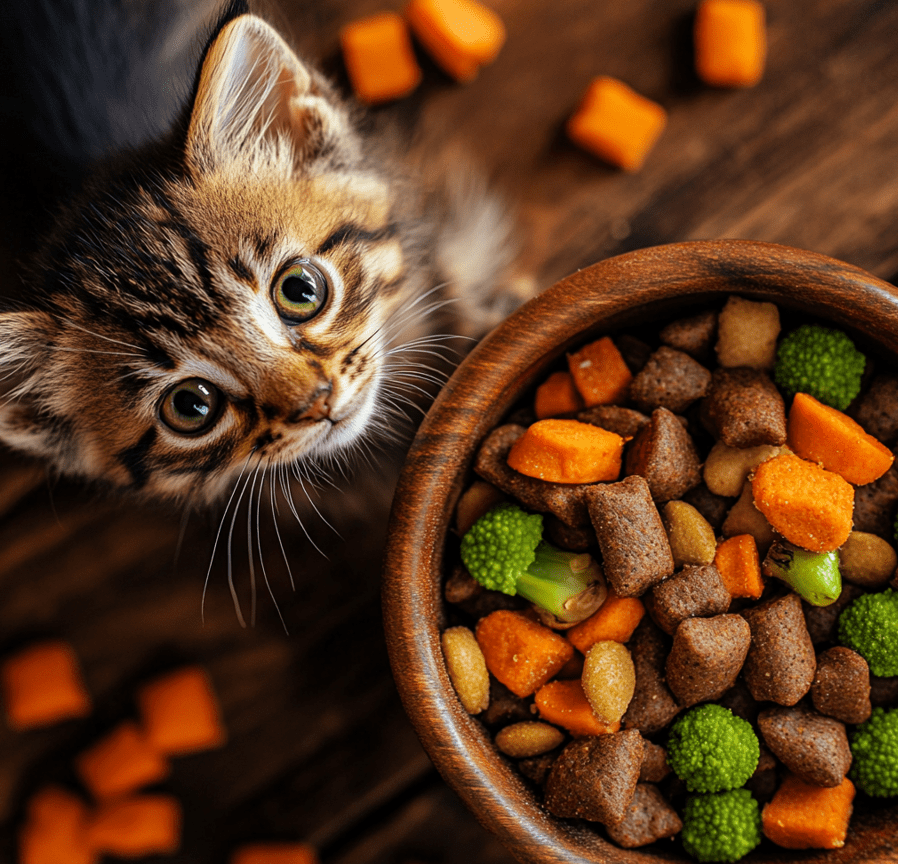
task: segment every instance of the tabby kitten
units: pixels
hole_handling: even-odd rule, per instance
[[[405,402],[431,375],[423,363],[439,331],[480,335],[522,299],[498,283],[498,272],[508,261],[508,225],[496,202],[476,186],[448,185],[455,208],[394,161],[387,141],[363,137],[354,110],[317,71],[300,59],[274,29],[240,2],[229,3],[207,44],[187,108],[163,139],[107,158],[75,198],[63,206],[46,242],[27,269],[26,302],[0,313],[0,375],[5,376],[0,419],[0,439],[12,448],[43,458],[58,471],[138,494],[203,503],[221,499],[245,475],[336,461],[373,435],[394,436]]]

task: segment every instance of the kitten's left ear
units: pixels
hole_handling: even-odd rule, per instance
[[[231,166],[282,165],[288,170],[299,170],[325,153],[344,148],[351,139],[346,115],[321,81],[310,71],[275,31],[259,17],[247,13],[227,23],[210,44],[203,61],[187,133],[186,153],[190,166],[201,171],[225,170]]]

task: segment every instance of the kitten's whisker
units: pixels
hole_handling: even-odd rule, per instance
[[[68,319],[65,325],[81,331],[96,338],[133,349],[138,354],[135,356],[145,356],[139,353],[139,346],[131,343],[126,342],[98,333],[80,325]]]
[[[233,576],[233,534],[240,505],[242,501],[252,475],[248,475],[245,480],[235,505],[229,529],[227,552],[227,562],[228,584],[234,607],[240,626],[245,629],[247,625],[243,615],[238,595],[237,594]]]
[[[277,504],[275,492],[275,485],[272,473],[269,473],[269,481],[270,499],[274,528],[278,544],[288,573],[291,588],[295,593],[295,583],[292,571],[283,543],[278,523],[279,522],[280,512]],[[283,471],[283,466],[278,465],[271,471],[279,473]]]
[[[106,355],[110,356],[131,357],[135,357],[145,361],[146,359],[145,355],[134,352],[106,351],[84,348],[72,348],[56,345],[52,345],[51,350],[61,352],[81,354]]]
[[[310,534],[297,510],[291,494],[289,490],[289,480],[285,471],[282,477],[282,489],[289,508],[296,521],[306,538],[316,550],[320,554],[326,559],[328,559],[327,555],[317,544]],[[304,493],[308,499],[308,494],[303,486]],[[302,486],[302,481],[297,478]]]
[[[270,476],[267,471],[263,471],[261,477],[258,495],[256,501],[256,540],[262,578],[286,634],[290,634],[278,604],[268,577],[262,548],[260,520],[261,501],[266,478],[270,480]]]
[[[314,501],[312,497],[309,493],[302,478],[296,470],[300,465],[295,461],[291,464],[294,470],[294,475],[300,484],[303,493],[316,514],[326,526],[332,530],[340,538],[340,534],[337,530],[325,517]],[[314,545],[318,548],[316,544],[312,541]],[[325,477],[325,479],[330,479]]]
[[[249,496],[247,500],[247,538],[249,569],[251,593],[250,626],[256,627],[257,597],[256,578],[252,537],[252,517],[253,509],[252,504],[257,480],[263,463],[260,461],[253,473]]]

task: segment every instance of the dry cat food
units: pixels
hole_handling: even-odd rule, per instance
[[[497,749],[515,764],[554,816],[589,821],[612,842],[627,848],[674,841],[698,861],[736,861],[763,842],[787,848],[837,848],[851,841],[849,818],[860,802],[898,796],[898,583],[894,543],[898,480],[892,448],[898,444],[898,378],[834,327],[804,321],[769,304],[732,296],[722,307],[675,320],[656,333],[624,332],[582,344],[546,373],[531,397],[485,438],[473,462],[477,478],[462,495],[457,510],[458,555],[444,586],[449,622],[442,641],[448,669],[465,707],[491,731]]]

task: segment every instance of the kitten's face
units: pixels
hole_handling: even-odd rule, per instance
[[[352,445],[378,421],[378,394],[408,296],[406,255],[392,223],[389,186],[366,169],[345,117],[275,33],[256,17],[243,15],[224,27],[206,52],[186,139],[183,168],[133,171],[91,192],[48,248],[33,310],[0,316],[0,357],[17,386],[0,409],[0,435],[10,445],[48,458],[61,470],[152,494],[210,501],[222,495],[243,472],[325,456]]]

